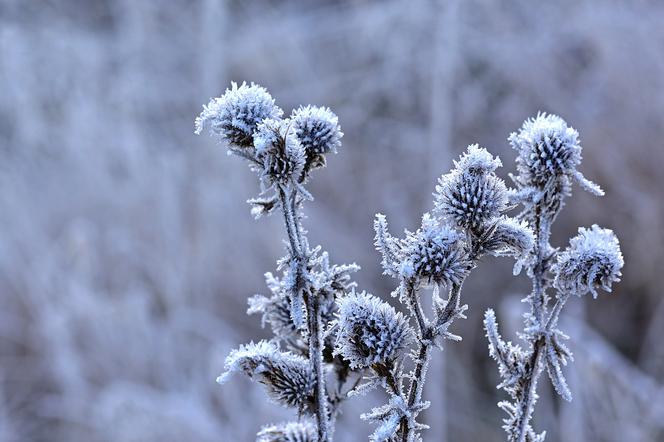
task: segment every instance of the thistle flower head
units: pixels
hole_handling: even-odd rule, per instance
[[[416,278],[419,282],[432,283],[440,285],[447,285],[460,282],[467,274],[469,270],[468,254],[464,246],[464,236],[456,231],[440,223],[426,212],[422,219],[421,228],[413,233],[409,233],[402,247],[404,257],[401,266],[401,277],[405,279]]]
[[[434,194],[435,211],[445,217],[454,221],[458,226],[475,232],[482,229],[489,221],[494,219],[507,208],[507,189],[503,180],[497,177],[494,172],[497,167],[501,166],[500,158],[494,158],[487,150],[476,145],[471,145],[468,149],[455,164],[455,169],[440,178]]]
[[[303,147],[293,131],[289,120],[282,120],[268,119],[259,124],[253,136],[257,160],[262,164],[261,180],[268,185],[279,184],[285,184],[290,181],[299,179],[305,164],[305,152]]]
[[[285,406],[289,406],[304,410],[309,404],[313,394],[314,376],[308,360],[302,357],[294,355],[288,352],[281,352],[276,344],[268,341],[260,341],[256,343],[251,343],[232,351],[226,359],[225,364],[226,372],[217,378],[217,382],[221,384],[225,383],[233,372],[243,372],[251,378],[256,379],[265,386],[272,399]]]
[[[624,262],[618,239],[612,230],[603,228],[593,225],[590,229],[579,228],[579,233],[570,240],[570,245],[558,255],[558,259],[553,269],[555,275],[554,284],[557,289],[564,293],[573,294],[580,296],[590,292],[596,297],[598,287],[610,293],[612,283],[620,280],[621,272]]]
[[[277,119],[281,117],[284,112],[276,106],[274,100],[265,88],[254,84],[248,85],[244,82],[239,86],[233,81],[222,97],[212,98],[195,121],[195,133],[200,134],[204,129],[209,128],[211,134],[215,134],[226,140],[231,144],[242,147],[250,147],[253,143],[253,134],[259,123],[268,118]]]
[[[302,421],[298,422],[290,422],[274,425],[264,426],[257,435],[256,442],[318,442],[318,436],[316,426],[308,421]]]
[[[517,256],[522,256],[528,254],[533,247],[535,241],[533,232],[525,221],[520,221],[514,218],[503,216],[496,224],[493,234],[485,244],[487,251],[495,256],[502,256],[506,255]]]
[[[363,292],[358,294],[354,292],[338,300],[338,327],[334,353],[340,355],[349,362],[352,368],[360,368],[369,367],[375,364],[387,364],[397,359],[403,350],[412,341],[413,333],[407,321],[401,313],[396,312],[394,308],[373,295]]]
[[[544,189],[554,181],[564,180],[564,188],[569,187],[568,181],[572,177],[583,187],[592,193],[599,195],[603,194],[599,186],[585,179],[576,169],[582,159],[578,132],[558,116],[539,112],[536,117],[525,121],[518,133],[512,133],[509,138],[512,147],[518,152],[517,163],[518,176],[517,183],[525,188],[530,186],[540,189]]]
[[[319,154],[325,154],[331,152],[336,153],[337,149],[341,146],[341,139],[343,136],[338,121],[338,117],[328,108],[308,105],[297,109],[293,111],[290,119],[292,123],[294,132],[305,149],[308,155]]]

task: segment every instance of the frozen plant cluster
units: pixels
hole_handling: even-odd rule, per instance
[[[565,198],[571,195],[571,184],[573,180],[595,195],[602,195],[603,191],[595,184],[586,179],[577,169],[581,161],[581,148],[577,131],[568,125],[560,117],[541,113],[524,123],[520,130],[509,137],[510,144],[517,152],[517,175],[512,177],[518,189],[512,194],[514,202],[522,205],[522,210],[517,218],[531,226],[535,237],[534,244],[524,263],[532,283],[532,291],[525,299],[531,310],[525,314],[525,327],[520,336],[525,342],[525,348],[505,341],[499,334],[495,313],[490,308],[485,315],[484,324],[489,343],[490,354],[497,362],[502,381],[498,386],[510,395],[511,401],[503,401],[498,404],[508,415],[504,427],[510,442],[542,442],[547,432],[537,433],[530,424],[537,398],[537,383],[542,372],[546,370],[555,390],[563,399],[570,401],[572,396],[562,369],[573,358],[570,350],[563,342],[567,337],[558,327],[560,312],[571,294],[581,296],[590,292],[596,297],[598,288],[611,292],[612,283],[619,280],[624,262],[618,240],[613,231],[593,225],[590,229],[581,228],[565,250],[560,251],[550,245],[551,227],[564,204]],[[547,294],[548,289],[555,289],[555,301]]]
[[[511,189],[495,174],[502,161],[477,144],[469,145],[449,173],[440,176],[434,193],[433,211],[423,214],[419,228],[397,237],[390,233],[385,215],[377,214],[374,221],[375,241],[384,273],[397,281],[393,295],[403,307],[403,313],[379,297],[357,289],[350,275],[359,269],[356,265],[333,265],[321,247],[310,248],[302,221],[302,205],[313,198],[306,188],[313,171],[326,165],[327,154],[338,152],[342,135],[337,118],[328,108],[307,106],[295,109],[287,119],[264,87],[235,83],[222,97],[211,100],[195,122],[197,134],[206,129],[228,144],[229,153],[244,158],[258,175],[262,194],[248,201],[256,218],[278,211],[283,215],[287,239],[287,254],[276,263],[281,275],[265,274],[270,294],[250,297],[248,313],[261,315],[263,326],[269,325],[274,338],[245,345],[227,355],[225,371],[217,380],[223,384],[237,371],[263,384],[274,402],[297,410],[297,421],[265,426],[257,435],[257,441],[331,442],[340,405],[345,399],[379,387],[387,393],[385,403],[360,416],[377,424],[370,441],[422,441],[422,431],[429,427],[417,420],[430,403],[425,397],[427,373],[435,347],[442,351],[444,340],[462,340],[449,329],[456,318],[464,318],[468,306],[461,302],[463,283],[485,255],[514,257],[514,275],[525,268],[533,283],[524,332],[525,348],[502,340],[493,310],[486,311],[484,323],[491,356],[498,362],[502,388],[513,398],[498,405],[508,413],[504,426],[510,442],[543,441],[545,433],[537,434],[529,424],[537,397],[536,389],[539,376],[545,368],[557,392],[568,401],[572,398],[561,368],[573,357],[563,342],[567,337],[558,327],[559,313],[570,295],[597,294],[598,287],[608,291],[619,278],[623,260],[618,241],[612,231],[595,226],[580,230],[563,252],[549,245],[551,226],[571,191],[572,181],[599,196],[603,192],[576,169],[582,161],[578,133],[557,116],[542,114],[525,122],[520,131],[508,138],[517,153],[517,174],[511,176],[517,188]],[[555,303],[550,307],[549,287],[556,290]],[[506,214],[520,204],[523,208],[515,217]]]
[[[333,353],[334,340],[325,334],[334,319],[337,300],[355,286],[350,275],[359,269],[356,265],[330,265],[328,254],[319,247],[310,247],[302,221],[302,207],[305,201],[314,199],[305,187],[313,171],[326,165],[326,155],[337,152],[343,135],[336,116],[327,108],[308,106],[294,110],[289,118],[282,118],[283,112],[264,88],[254,84],[233,84],[220,98],[213,98],[196,120],[196,134],[208,129],[210,134],[227,143],[229,153],[247,160],[251,169],[257,173],[261,187],[261,195],[248,201],[256,218],[278,211],[283,215],[287,236],[287,254],[276,264],[281,276],[265,273],[270,296],[257,295],[249,299],[249,314],[261,314],[263,326],[269,325],[274,335],[272,339],[249,344],[231,352],[226,359],[226,372],[217,378],[219,383],[225,383],[233,372],[241,372],[264,385],[270,397],[279,404],[297,410],[298,421],[264,427],[257,435],[259,441],[325,442],[332,438],[334,420],[355,370],[349,362]],[[334,386],[326,379],[329,372],[333,373]]]

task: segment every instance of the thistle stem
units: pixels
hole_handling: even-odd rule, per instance
[[[537,327],[541,332],[544,326],[543,321],[545,316],[546,308],[545,253],[549,248],[548,241],[549,234],[544,229],[541,206],[537,205],[535,212],[535,246],[536,260],[533,270],[533,290],[531,296],[531,327]],[[513,442],[525,442],[528,435],[529,424],[536,399],[537,381],[542,371],[541,362],[546,339],[540,335],[532,344],[532,352],[523,380],[525,384],[519,402],[520,412],[516,427],[516,432],[513,436]]]
[[[408,403],[408,407],[411,408],[417,403],[421,401],[425,380],[426,373],[430,359],[431,349],[434,343],[434,336],[423,315],[421,304],[417,296],[415,287],[411,284],[407,288],[410,302],[418,323],[420,345],[414,375],[409,386]],[[454,317],[454,313],[458,307],[462,282],[452,285],[447,303],[440,317],[440,325],[446,324]],[[413,439],[415,430],[405,418],[402,422],[402,441],[407,442]]]
[[[315,389],[314,398],[319,442],[326,442],[330,440],[328,406],[328,401],[325,383],[325,376],[323,364],[323,338],[322,333],[320,303],[315,293],[304,293],[306,302],[309,337],[308,345],[309,359],[313,367],[315,382]],[[296,263],[296,270],[297,278],[302,278],[306,269],[306,259],[302,234],[299,227],[299,217],[297,213],[297,192],[293,189],[287,190],[282,187],[278,190],[280,198],[290,245],[292,258]],[[304,281],[296,281],[296,290],[304,290]]]

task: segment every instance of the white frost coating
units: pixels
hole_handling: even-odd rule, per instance
[[[612,230],[594,225],[588,229],[581,227],[578,234],[570,240],[570,245],[559,255],[557,264],[553,270],[556,276],[554,282],[556,288],[566,293],[581,296],[590,292],[595,299],[598,294],[596,288],[601,288],[610,293],[612,284],[620,280],[621,272],[624,262],[618,239]]]

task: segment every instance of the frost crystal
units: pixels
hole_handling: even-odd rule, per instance
[[[264,426],[257,435],[256,442],[318,442],[317,427],[307,420],[300,422],[291,422],[274,425]]]
[[[407,321],[401,313],[397,313],[393,307],[373,295],[363,292],[361,293],[352,293],[338,301],[339,316],[335,352],[350,362],[351,367],[368,367],[378,364],[389,364],[398,358],[401,352],[412,341],[413,333]]]
[[[441,177],[436,187],[435,200],[435,211],[440,214],[451,219],[460,227],[478,231],[489,221],[500,215],[507,208],[507,189],[503,180],[499,179],[494,172],[497,167],[501,166],[500,160],[494,157],[485,149],[475,145],[470,145],[466,153],[462,155],[459,161],[455,162],[455,169]]]
[[[250,343],[232,351],[227,357],[225,363],[226,372],[217,378],[217,382],[221,384],[225,383],[233,372],[243,372],[251,378],[256,379],[265,386],[272,399],[281,404],[287,406],[295,407],[303,411],[308,407],[312,399],[314,386],[314,377],[308,360],[302,357],[294,355],[288,352],[281,352],[276,344],[266,341],[260,341],[256,343]]]
[[[231,87],[221,97],[212,99],[196,119],[195,124],[196,134],[200,134],[204,129],[209,128],[211,134],[215,134],[237,146],[250,147],[253,142],[252,136],[259,123],[268,118],[277,119],[281,117],[284,112],[276,106],[274,100],[264,87],[253,84],[248,85],[244,82],[239,86],[233,82]]]
[[[600,287],[610,293],[612,283],[620,280],[621,272],[624,262],[618,239],[611,229],[603,229],[594,224],[590,229],[580,228],[578,235],[571,239],[568,248],[558,255],[558,261],[553,270],[555,277],[554,284],[561,292],[581,296],[590,292],[597,298],[596,288]]]
[[[537,117],[526,120],[518,133],[512,133],[509,138],[511,145],[518,153],[517,161],[518,179],[517,184],[523,187],[532,187],[543,189],[557,184],[562,186],[563,193],[568,193],[569,179],[573,178],[584,188],[594,194],[602,195],[603,191],[595,184],[589,181],[576,169],[582,159],[578,132],[573,128],[568,126],[564,120],[557,116],[544,113],[538,113]]]
[[[280,120],[268,119],[259,124],[253,137],[257,160],[262,163],[261,180],[268,185],[275,184],[285,184],[292,180],[299,180],[305,165],[305,151],[292,129],[288,120]]]
[[[467,274],[469,270],[469,263],[467,253],[464,247],[463,235],[440,223],[426,212],[422,218],[421,228],[413,233],[408,233],[402,248],[404,256],[401,269],[401,276],[406,279],[415,278],[420,282],[429,284],[434,283],[438,285],[447,285],[460,282]]]

